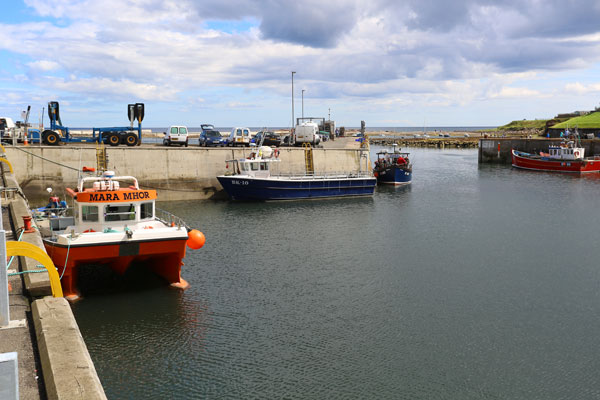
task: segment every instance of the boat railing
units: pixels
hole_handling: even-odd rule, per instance
[[[165,210],[161,209],[157,207],[155,209],[155,219],[161,222],[167,226],[185,227],[188,231],[192,229],[186,224],[184,220],[177,216]]]
[[[333,171],[331,172],[316,172],[308,174],[302,173],[271,173],[271,177],[277,177],[293,179],[313,179],[317,180],[336,178],[371,178],[372,176],[371,172],[359,171],[354,172],[340,171]]]

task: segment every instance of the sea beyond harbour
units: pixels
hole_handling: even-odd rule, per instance
[[[174,213],[205,233],[208,242],[200,251],[188,251],[181,274],[192,286],[182,294],[151,279],[142,282],[134,270],[123,279],[88,270],[83,276],[84,299],[73,306],[77,321],[109,399],[367,398],[386,399],[588,399],[600,397],[598,333],[600,329],[600,247],[593,242],[600,217],[595,213],[600,185],[598,175],[576,176],[515,170],[509,166],[477,163],[477,150],[408,148],[413,162],[413,184],[404,188],[378,187],[372,198],[260,203],[235,203],[227,201],[163,202],[157,206]],[[372,159],[379,148],[372,145]]]
[[[368,132],[424,132],[422,131],[430,132],[435,131],[440,132],[469,132],[492,129],[496,126],[457,126],[453,127],[449,126],[435,127],[370,127],[368,126],[364,129]],[[249,127],[253,132],[265,129],[276,130],[290,130],[289,126],[285,127]],[[166,132],[169,127],[149,127],[151,128],[142,127],[145,129],[150,129],[154,133]],[[232,127],[216,127],[216,129],[223,133],[231,131]],[[202,128],[198,127],[188,126],[188,130],[191,132],[200,132]],[[360,130],[360,126],[356,127],[344,127],[348,130]],[[85,128],[75,128],[78,129],[87,129]]]

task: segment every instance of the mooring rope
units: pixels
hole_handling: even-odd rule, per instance
[[[41,159],[60,166],[76,171],[79,171],[79,169],[63,164],[35,154],[25,150],[19,147],[13,147],[28,154]]]

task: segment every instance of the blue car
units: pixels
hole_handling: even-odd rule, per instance
[[[225,140],[222,136],[219,131],[213,129],[211,130],[203,130],[199,137],[199,146],[207,147],[208,146],[225,146]]]

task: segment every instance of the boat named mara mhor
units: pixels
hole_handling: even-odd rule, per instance
[[[58,269],[64,294],[71,302],[81,297],[77,285],[77,275],[78,267],[83,264],[108,264],[116,273],[123,274],[133,262],[141,262],[152,271],[166,280],[173,288],[186,289],[189,285],[181,276],[181,268],[186,251],[186,243],[190,248],[199,249],[204,243],[204,235],[199,231],[190,229],[180,218],[154,207],[157,194],[155,190],[140,189],[137,179],[131,176],[114,176],[113,171],[106,171],[100,176],[89,176],[81,178],[76,189],[67,189],[67,193],[74,198],[74,216],[66,216],[63,209],[54,209],[50,207],[55,201],[46,207],[35,210],[34,215],[42,236],[46,251]]]

